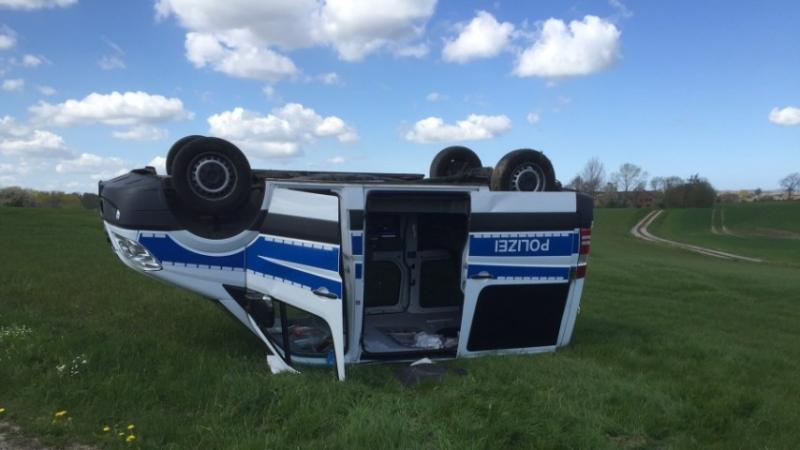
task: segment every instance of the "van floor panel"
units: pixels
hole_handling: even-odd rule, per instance
[[[368,315],[363,334],[363,345],[366,352],[375,354],[400,352],[405,353],[416,351],[424,352],[432,350],[428,348],[416,347],[409,343],[403,344],[404,339],[398,339],[397,335],[392,336],[393,333],[409,333],[424,332],[431,335],[439,335],[445,337],[458,338],[453,332],[460,327],[460,313],[456,311],[448,311],[444,312],[420,313],[397,313]]]

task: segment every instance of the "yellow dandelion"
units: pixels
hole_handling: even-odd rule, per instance
[[[58,411],[53,415],[57,418],[63,417],[67,415],[67,410],[61,410],[59,411]]]
[[[129,424],[127,427],[128,430],[133,430],[135,427],[135,425],[133,424]]]
[[[5,412],[6,410],[5,408],[1,407],[0,408],[0,414]]]
[[[130,443],[136,440],[136,436],[134,435],[128,435],[126,439],[126,442]]]
[[[117,434],[121,437],[125,435],[125,434],[124,432],[120,432]]]
[[[103,432],[109,432],[111,431],[111,427],[107,425],[105,425],[102,429]]]

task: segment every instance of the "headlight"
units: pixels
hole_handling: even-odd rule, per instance
[[[161,270],[162,266],[159,262],[147,249],[137,242],[117,234],[113,233],[116,242],[122,256],[144,271],[154,271]]]

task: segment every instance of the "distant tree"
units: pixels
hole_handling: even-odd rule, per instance
[[[618,192],[620,192],[623,202],[627,207],[631,202],[631,193],[644,190],[648,176],[647,172],[640,167],[630,163],[625,163],[620,166],[619,171],[612,174],[612,181],[617,187]]]
[[[665,190],[664,197],[664,206],[670,208],[689,208],[712,207],[717,197],[716,192],[708,181],[696,174],[689,177],[687,181],[681,184],[671,186]]]
[[[95,209],[99,208],[99,199],[98,195],[91,193],[84,193],[80,195],[80,202],[82,207],[86,209]]]
[[[578,191],[583,191],[584,185],[583,179],[582,179],[580,175],[576,175],[567,185],[566,187]]]
[[[800,172],[796,172],[786,176],[786,177],[780,180],[780,184],[783,189],[786,190],[788,199],[792,198],[794,192],[800,188]]]
[[[761,196],[763,192],[761,188],[757,188],[753,191],[757,199],[758,198]]]
[[[32,191],[30,190],[14,186],[15,187],[7,187],[0,190],[0,206],[19,207],[32,207],[36,206],[36,200]]]
[[[665,187],[665,178],[663,177],[653,177],[650,181],[650,185],[652,190],[655,191],[663,191]]]
[[[593,157],[587,162],[579,176],[582,182],[582,191],[587,193],[596,199],[606,179],[604,165],[597,157]]]

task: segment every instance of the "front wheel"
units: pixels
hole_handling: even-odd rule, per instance
[[[474,170],[482,167],[480,159],[471,149],[461,146],[451,146],[442,150],[436,155],[431,164],[429,173],[431,178],[465,175]]]
[[[494,191],[551,191],[558,190],[554,170],[550,161],[542,152],[530,149],[520,149],[508,153],[499,161],[492,173],[490,180],[490,189]]]
[[[199,137],[188,142],[177,152],[171,165],[173,186],[180,200],[191,210],[205,214],[220,215],[232,212],[247,200],[252,183],[250,166],[244,154],[233,144],[223,139],[208,137]]]

